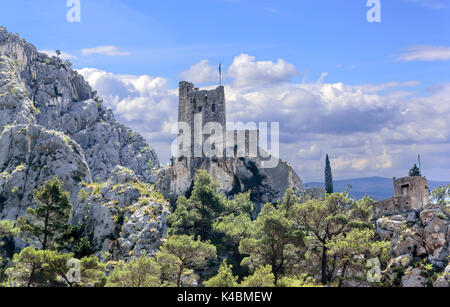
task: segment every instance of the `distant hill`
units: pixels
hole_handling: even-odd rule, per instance
[[[367,195],[371,196],[373,198],[377,201],[393,197],[393,178],[372,177],[370,178],[361,178],[345,180],[340,180],[334,181],[334,186],[335,192],[341,192],[346,190],[349,185],[352,186],[351,193],[350,193],[353,198],[359,199]],[[430,188],[433,189],[450,184],[450,182],[430,181]],[[319,187],[324,187],[324,183],[312,182],[314,183],[305,183],[303,186],[312,188]]]

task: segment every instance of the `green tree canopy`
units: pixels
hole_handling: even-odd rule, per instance
[[[297,205],[294,211],[294,218],[297,224],[310,236],[318,243],[317,249],[320,249],[321,273],[321,283],[326,284],[328,280],[328,262],[327,243],[335,237],[345,232],[349,231],[353,227],[361,228],[369,226],[370,212],[370,199],[366,198],[358,202],[354,201],[345,193],[328,194],[325,200],[314,199],[302,204]]]
[[[413,168],[410,170],[409,175],[409,176],[414,177],[421,177],[422,175],[420,170],[418,166],[416,165],[418,164],[414,164]]]
[[[18,219],[18,224],[22,232],[28,234],[31,238],[36,240],[40,243],[43,250],[57,248],[58,244],[58,240],[62,237],[69,227],[69,221],[72,207],[69,200],[69,193],[63,192],[61,183],[56,176],[53,180],[47,181],[41,189],[34,191],[34,197],[37,203],[35,208],[27,208],[27,217],[22,217]]]
[[[159,287],[161,284],[160,277],[161,273],[161,269],[154,259],[145,257],[141,257],[126,264],[124,261],[120,261],[115,267],[113,271],[108,278],[106,286],[109,287]]]
[[[376,241],[374,231],[370,229],[354,229],[345,234],[341,234],[331,239],[326,245],[329,255],[335,259],[336,263],[341,269],[339,279],[339,286],[342,286],[343,281],[347,278],[348,269],[352,268],[354,271],[363,272],[365,271],[366,260],[376,257],[382,262],[385,263],[390,259],[390,242],[386,241]],[[360,256],[364,256],[363,260]]]
[[[257,287],[255,288],[274,287],[275,285],[275,277],[272,271],[273,271],[270,265],[266,265],[258,268],[256,270],[253,275],[246,277],[242,283],[241,284],[242,287]]]
[[[170,277],[176,268],[177,273],[173,281],[178,287],[182,286],[182,277],[186,270],[187,269],[203,269],[207,264],[209,259],[216,259],[216,247],[209,243],[205,243],[198,239],[196,241],[193,236],[181,235],[174,236],[169,236],[167,240],[160,249],[157,256],[158,262],[164,269],[166,276]]]
[[[450,185],[445,186],[441,187],[440,187],[433,190],[430,195],[430,198],[432,202],[440,205],[445,205],[450,204]]]
[[[304,247],[304,238],[303,233],[296,228],[292,220],[286,218],[286,211],[282,209],[276,209],[272,204],[267,204],[258,217],[254,224],[254,228],[250,234],[250,238],[246,238],[241,241],[239,249],[242,254],[248,254],[249,256],[243,260],[242,264],[254,267],[270,265],[276,282],[279,276],[285,268],[299,261],[300,253],[301,255],[300,247]]]
[[[232,270],[232,265],[228,265],[224,259],[219,269],[218,274],[214,277],[204,282],[205,286],[208,287],[237,287],[238,285],[238,277],[234,276]]]
[[[205,170],[199,170],[195,178],[194,187],[191,197],[188,199],[185,197],[179,197],[177,204],[177,208],[173,214],[169,216],[168,221],[172,228],[173,234],[187,234],[195,236],[200,236],[203,241],[211,237],[212,225],[213,221],[224,213],[226,209],[226,197],[218,193],[219,184],[211,179],[210,175]]]
[[[243,215],[235,216],[231,214],[217,221],[213,225],[213,229],[216,234],[216,245],[220,254],[221,255],[225,255],[232,261],[236,268],[236,272],[240,277],[242,273],[241,268],[241,263],[245,256],[240,252],[239,247],[242,240],[250,237],[253,230],[252,220],[249,215]]]
[[[20,287],[55,287],[68,286],[72,287],[77,286],[104,286],[106,278],[103,272],[105,267],[103,264],[99,263],[97,257],[84,258],[78,262],[73,256],[73,254],[60,254],[56,251],[44,250],[38,250],[31,247],[27,247],[19,254],[14,255],[13,266],[5,271],[9,278],[8,283],[13,286]],[[71,278],[71,272],[78,270],[79,281]]]

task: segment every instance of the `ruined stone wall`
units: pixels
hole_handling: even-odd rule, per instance
[[[429,185],[427,179],[423,177],[406,177],[398,179],[394,179],[394,196],[399,197],[409,196],[412,199],[410,204],[412,209],[421,209],[429,203],[429,199],[428,194]]]
[[[373,208],[373,214],[374,218],[380,218],[384,216],[391,216],[422,209],[429,204],[428,187],[428,182],[426,178],[422,177],[406,177],[398,179],[394,178],[394,196],[393,198],[381,201],[375,204]]]
[[[213,90],[200,90],[191,83],[183,81],[179,85],[179,122],[187,123],[190,127],[191,131],[191,140],[192,154],[194,154],[194,147],[201,145],[196,143],[194,132],[201,133],[204,127],[209,123],[217,123],[221,125],[224,138],[226,131],[226,108],[224,87],[221,86]],[[194,121],[196,118],[201,120],[202,126],[196,127]],[[209,136],[210,135],[203,135],[197,140],[202,140],[202,145]]]

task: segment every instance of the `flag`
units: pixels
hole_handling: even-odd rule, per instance
[[[220,84],[221,86],[222,74],[222,66],[220,62],[219,65],[219,72]]]

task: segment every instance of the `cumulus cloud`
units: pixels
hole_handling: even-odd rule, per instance
[[[212,66],[208,60],[203,60],[198,63],[191,66],[189,70],[185,71],[180,74],[180,77],[191,82],[200,84],[207,83],[217,82],[219,77],[218,67]]]
[[[410,48],[407,53],[405,53],[397,57],[398,62],[399,61],[445,61],[450,60],[450,47],[438,46],[416,46]]]
[[[441,84],[432,88],[426,95],[419,96],[413,92],[399,89],[414,89],[418,82],[389,82],[381,84],[348,85],[341,83],[327,83],[324,79],[316,83],[298,83],[286,82],[298,71],[282,60],[275,62],[257,62],[253,56],[241,55],[235,58],[227,76],[235,78],[225,85],[228,121],[280,122],[281,157],[291,163],[305,181],[322,179],[325,154],[330,153],[336,178],[352,178],[366,176],[401,176],[406,174],[416,160],[418,153],[422,154],[425,174],[434,174],[443,180],[450,171],[450,123],[447,118],[450,111],[450,84]],[[170,157],[170,145],[175,137],[170,131],[177,118],[177,90],[169,87],[166,78],[147,76],[118,75],[95,69],[86,69],[79,71],[105,99],[105,103],[113,109],[118,119],[144,135],[157,150],[163,161]],[[207,67],[210,63],[202,61],[196,68]]]
[[[448,7],[448,4],[443,1],[439,0],[405,0],[408,2],[416,3],[423,6],[427,8],[434,9],[442,9]]]
[[[320,160],[322,157],[322,151],[318,146],[314,144],[310,148],[304,149],[300,149],[298,152],[298,156],[303,159],[306,160]]]
[[[89,48],[85,48],[81,50],[82,54],[85,55],[91,55],[96,54],[110,56],[130,56],[131,54],[130,52],[124,51],[120,51],[118,47],[114,46],[97,46],[99,47]]]
[[[97,69],[89,68],[78,70],[104,100],[105,104],[111,108],[118,119],[125,124],[144,135],[148,139],[150,143],[171,143],[173,138],[171,131],[172,124],[176,123],[177,98],[175,90],[171,90],[167,84],[167,79],[159,77],[153,77],[146,75],[139,76],[129,75],[118,75]]]
[[[247,54],[242,54],[234,58],[232,65],[228,68],[227,76],[234,79],[234,85],[239,87],[248,86],[258,86],[283,82],[288,81],[294,76],[298,74],[295,66],[280,59],[275,63],[271,61],[256,61],[256,58]]]

